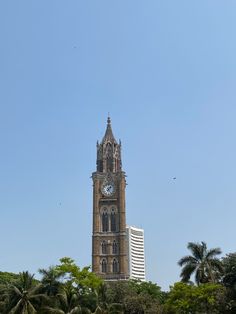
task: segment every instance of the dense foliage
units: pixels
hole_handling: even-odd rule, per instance
[[[182,268],[180,275],[182,282],[178,282],[171,286],[169,292],[163,292],[159,286],[151,282],[142,282],[134,280],[104,282],[90,271],[89,267],[80,268],[71,258],[65,257],[61,259],[59,265],[51,266],[47,269],[38,269],[42,280],[37,280],[28,271],[17,274],[0,272],[0,314],[32,314],[36,313],[75,314],[152,314],[193,314],[236,313],[236,253],[229,254],[220,260],[218,256],[221,252],[219,248],[208,250],[205,242],[197,243],[189,242],[188,248],[192,254],[180,259],[179,264]],[[194,277],[196,284],[189,280]]]

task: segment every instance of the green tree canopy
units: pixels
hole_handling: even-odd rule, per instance
[[[225,286],[230,288],[236,292],[236,253],[232,253],[225,256],[222,260],[223,265],[224,269],[223,284],[224,282]]]
[[[180,282],[171,287],[171,288],[164,306],[165,313],[172,314],[201,314],[226,313],[225,310],[227,306],[226,301],[225,290],[223,286],[219,284],[208,283],[197,286],[191,285],[184,283]]]
[[[55,270],[63,277],[63,280],[74,285],[75,285],[81,289],[90,289],[95,290],[99,288],[103,281],[92,272],[90,271],[90,267],[88,266],[81,269],[80,268],[80,267],[75,264],[74,260],[68,257],[65,257],[60,259],[60,264],[56,266]]]

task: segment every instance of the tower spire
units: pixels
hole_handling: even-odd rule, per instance
[[[113,173],[121,171],[122,167],[121,158],[121,145],[120,143],[118,144],[113,134],[111,124],[111,119],[109,115],[108,116],[107,121],[107,125],[106,129],[105,134],[100,144],[98,142],[97,147],[97,171],[102,172],[113,172]]]
[[[114,137],[111,125],[111,119],[109,113],[108,115],[107,122],[107,126],[105,134],[103,138],[102,143],[103,143],[107,142],[116,143],[115,137]]]

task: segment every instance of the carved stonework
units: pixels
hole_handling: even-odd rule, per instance
[[[126,239],[126,221],[125,198],[125,189],[126,185],[125,174],[122,170],[121,155],[121,143],[117,144],[112,131],[110,118],[108,118],[106,131],[101,143],[97,143],[97,171],[93,173],[92,177],[93,181],[93,225],[92,248],[92,270],[105,280],[124,279],[128,279],[128,261]]]

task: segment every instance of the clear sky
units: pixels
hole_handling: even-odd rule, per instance
[[[106,0],[95,1],[63,0],[2,0],[0,4],[0,212],[0,270],[16,272],[26,270],[36,273],[38,269],[57,263],[60,257],[71,256],[80,266],[91,265],[92,188],[91,173],[95,170],[96,154],[96,141],[101,139],[105,131],[107,115],[110,111],[114,135],[122,140],[123,154],[123,167],[127,174],[127,223],[145,228],[146,262],[147,278],[166,289],[169,285],[178,280],[180,271],[177,261],[187,253],[186,244],[190,241],[206,241],[209,247],[221,247],[223,254],[236,251],[236,192],[236,147],[235,143],[236,125],[236,1],[201,0],[197,1],[181,0],[116,1]]]

